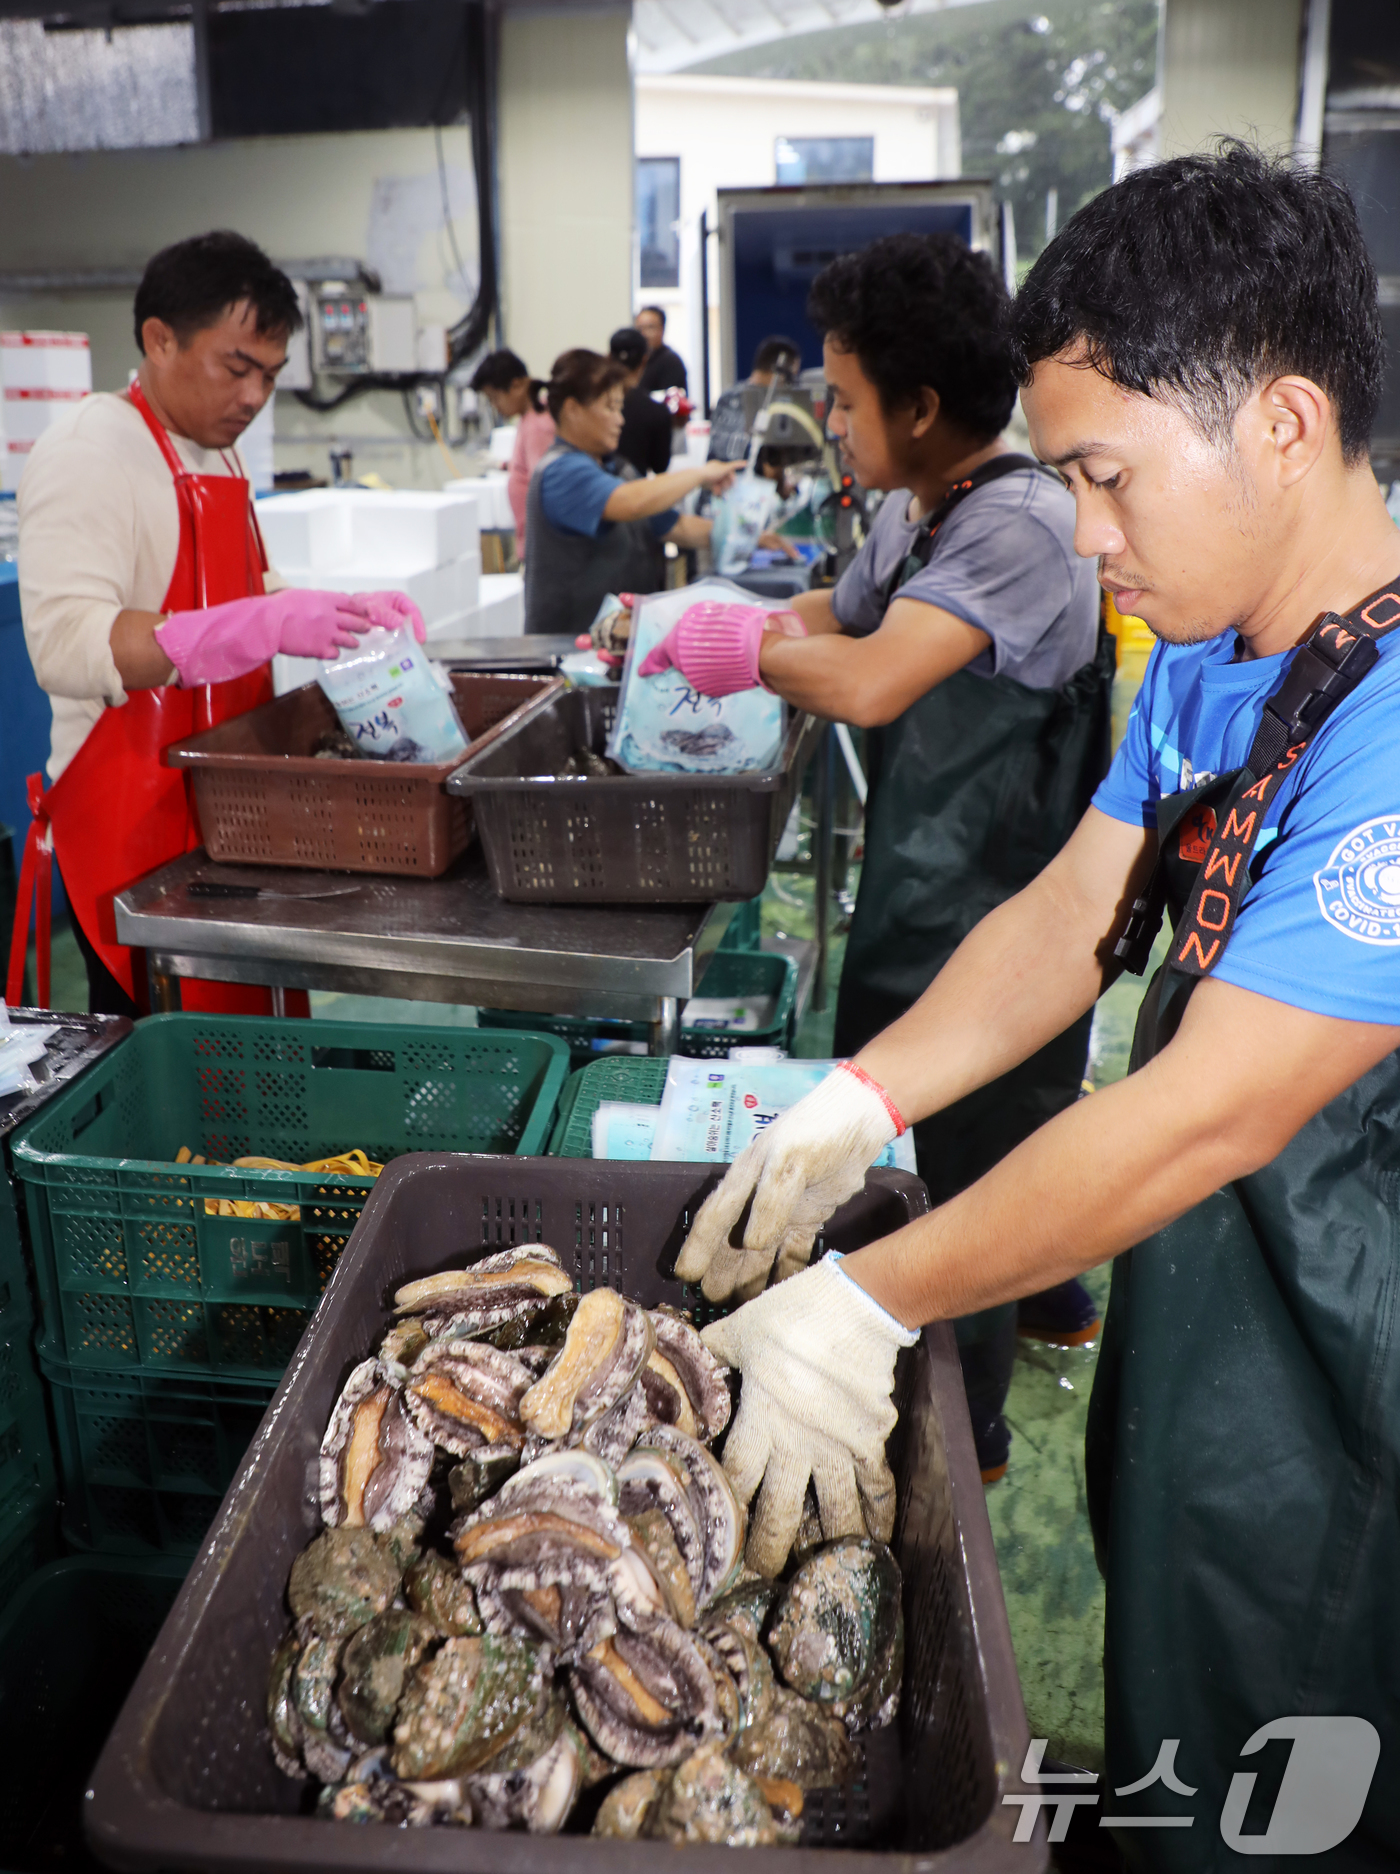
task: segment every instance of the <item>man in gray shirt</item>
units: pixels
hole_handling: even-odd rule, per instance
[[[980,677],[1009,676],[1034,689],[1058,688],[1095,655],[1099,605],[1094,565],[1074,555],[1074,498],[1044,471],[1027,467],[1016,469],[968,494],[938,528],[938,553],[899,586],[899,599],[934,607],[961,620],[991,640],[964,668]],[[904,489],[891,492],[880,507],[867,540],[829,597],[839,629],[852,638],[866,638],[881,629],[889,609],[887,594],[919,534],[918,500]]]
[[[1017,395],[1006,331],[1006,296],[991,262],[952,236],[898,235],[834,262],[815,280],[807,312],[823,335],[830,429],[859,484],[887,495],[862,548],[835,588],[801,594],[775,628],[733,606],[733,646],[710,634],[691,674],[683,619],[668,653],[693,682],[760,680],[796,707],[866,728],[869,785],[864,863],[838,998],[835,1052],[850,1056],[912,1008],[972,926],[1035,878],[1070,836],[1107,766],[1112,644],[1100,631],[1095,567],[1074,553],[1075,502],[1058,478],[1001,440]],[[969,1185],[1080,1093],[1087,1052],[1087,1017],[1020,1068],[914,1128],[919,1169],[937,1204]],[[1002,1412],[1019,1323],[1015,1303],[957,1325],[983,1476],[1001,1475],[1010,1443]],[[1075,1282],[1020,1304],[1019,1328],[1053,1340],[1091,1339],[1099,1324],[1086,1290]]]

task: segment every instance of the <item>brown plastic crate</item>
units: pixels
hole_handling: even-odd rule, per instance
[[[652,1874],[674,1851],[653,1843],[336,1824],[302,1813],[305,1790],[276,1771],[263,1721],[267,1663],[289,1623],[284,1591],[292,1560],[319,1527],[312,1499],[319,1439],[345,1375],[385,1330],[396,1285],[525,1239],[551,1242],[582,1290],[608,1282],[650,1306],[665,1301],[715,1312],[668,1275],[695,1209],[720,1174],[699,1165],[423,1155],[400,1158],[381,1175],[323,1300],[99,1761],[84,1813],[89,1841],[101,1859],[125,1870],[183,1869],[218,1874],[384,1869],[483,1874]],[[906,1632],[905,1692],[897,1724],[866,1739],[860,1781],[808,1796],[803,1846],[745,1853],[688,1845],[674,1862],[684,1874],[721,1874],[730,1866],[809,1874],[838,1865],[849,1874],[886,1874],[892,1863],[927,1874],[1039,1874],[1046,1862],[1043,1824],[1027,1845],[1011,1842],[1021,1809],[1001,1799],[1016,1790],[1029,1739],[952,1333],[941,1325],[900,1361],[900,1424],[890,1449],[901,1501],[894,1545],[904,1571]],[[897,1228],[928,1207],[924,1186],[905,1173],[871,1172],[863,1191],[832,1218],[821,1246],[847,1251]]]
[[[426,877],[438,877],[467,846],[474,830],[471,804],[446,793],[443,782],[465,756],[438,765],[314,757],[311,752],[322,733],[337,726],[336,711],[314,682],[166,750],[168,764],[190,769],[205,846],[213,860]],[[451,672],[455,701],[473,753],[485,750],[525,704],[563,684],[537,676]]]
[[[617,693],[610,688],[568,689],[536,701],[488,747],[464,761],[447,782],[449,793],[471,797],[492,883],[504,900],[557,903],[702,902],[753,898],[761,892],[806,765],[826,725],[813,717],[793,711],[776,769],[740,775],[699,776],[666,773],[558,778],[558,770],[576,749],[586,746],[602,754],[615,714]]]

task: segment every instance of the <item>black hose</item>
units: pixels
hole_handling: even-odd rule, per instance
[[[463,0],[463,31],[447,69],[433,116],[445,226],[460,272],[465,272],[450,220],[441,132],[458,56],[466,58],[465,87],[476,192],[480,275],[477,296],[466,314],[448,331],[448,373],[485,343],[497,311],[498,281],[494,179],[496,42],[493,16],[485,0]],[[402,390],[411,430],[422,441],[408,393],[424,383],[442,387],[447,372],[358,375],[327,397],[313,389],[294,392],[300,404],[319,413],[328,413],[373,390]]]

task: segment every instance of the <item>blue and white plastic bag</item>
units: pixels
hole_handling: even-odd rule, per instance
[[[780,603],[767,604],[727,581],[709,578],[685,588],[647,596],[638,603],[622,679],[615,721],[605,752],[628,772],[735,774],[767,771],[779,765],[787,710],[781,698],[760,687],[717,698],[694,691],[675,667],[645,680],[637,675],[642,662],[692,605],[704,602],[758,604],[770,612],[787,609]]]
[[[456,712],[446,672],[432,662],[407,626],[393,631],[377,627],[363,634],[357,647],[321,664],[318,682],[360,753],[376,759],[407,763],[440,764],[465,754],[469,743]]]

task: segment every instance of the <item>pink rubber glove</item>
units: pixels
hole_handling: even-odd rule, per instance
[[[364,609],[373,624],[391,630],[409,624],[419,645],[426,643],[426,627],[420,610],[411,598],[399,591],[378,592],[352,595],[351,603]]]
[[[290,588],[270,594],[245,598],[202,609],[171,614],[154,632],[155,641],[174,665],[184,687],[230,680],[254,670],[276,653],[318,658],[335,657],[342,646],[351,647],[375,622],[361,598],[351,596]]]
[[[424,641],[423,622],[416,606],[401,593],[347,595],[289,588],[277,592],[238,600],[200,610],[172,614],[154,633],[156,642],[175,666],[184,687],[229,680],[249,673],[277,653],[321,659],[334,659],[342,648],[353,648],[362,634],[377,625],[393,629],[410,622],[420,643]]]
[[[759,667],[759,654],[765,630],[789,637],[807,636],[806,626],[794,612],[770,613],[762,608],[739,603],[704,601],[689,607],[669,633],[645,658],[638,675],[651,678],[673,668],[679,670],[692,689],[716,698],[763,685]]]

